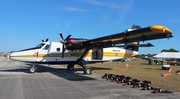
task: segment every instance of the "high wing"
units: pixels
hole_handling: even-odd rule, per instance
[[[107,43],[118,44],[125,43],[134,42],[141,41],[152,40],[157,39],[168,38],[173,37],[172,35],[172,31],[168,28],[164,26],[154,25],[156,26],[152,26],[140,29],[130,31],[126,31],[121,33],[117,33],[115,34],[102,37],[94,39],[89,40],[84,43],[87,44],[100,44],[98,43],[102,44],[102,42],[105,43],[109,42]]]
[[[64,43],[66,47],[66,49],[71,50],[81,49],[89,47],[91,47],[90,49],[94,47],[101,47],[99,48],[110,47],[114,45],[112,44],[126,44],[130,42],[135,42],[151,40],[158,39],[168,38],[173,37],[172,35],[172,31],[168,28],[164,26],[158,25],[155,25],[151,26],[143,28],[131,29],[131,31],[126,30],[126,31],[123,32],[110,35],[97,38],[88,40],[89,39],[85,39],[79,38],[81,39],[73,38],[68,38],[68,40]]]

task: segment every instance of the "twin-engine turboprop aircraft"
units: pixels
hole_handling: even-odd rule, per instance
[[[64,39],[62,34],[60,32],[60,36],[63,40],[59,42],[48,42],[48,39],[37,46],[33,48],[22,50],[15,52],[13,52],[9,57],[13,60],[31,63],[33,63],[29,70],[32,74],[36,71],[35,64],[68,64],[67,69],[71,71],[74,69],[75,64],[79,65],[84,68],[84,73],[87,74],[91,74],[92,70],[91,68],[86,66],[86,64],[96,62],[100,62],[113,60],[118,59],[125,57],[132,57],[137,55],[138,53],[138,49],[139,47],[152,46],[151,44],[139,44],[140,41],[152,40],[157,39],[168,38],[173,37],[172,35],[172,31],[168,28],[164,26],[156,25],[143,28],[139,26],[133,24],[132,28],[127,30],[123,32],[110,35],[97,38],[93,39],[73,38],[69,38],[72,36],[70,35]],[[124,48],[120,48],[115,45],[123,44]]]

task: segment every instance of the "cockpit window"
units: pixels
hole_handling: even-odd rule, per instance
[[[37,49],[43,48],[42,47],[46,44],[42,43],[37,46],[32,48],[21,50],[19,51],[24,51]]]
[[[49,45],[46,45],[44,49],[44,50],[48,50],[49,49]]]
[[[35,47],[36,48],[40,48],[46,44],[42,43],[40,44]]]

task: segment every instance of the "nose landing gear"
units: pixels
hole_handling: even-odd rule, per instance
[[[31,64],[33,65],[29,68],[29,72],[31,73],[35,73],[36,71],[35,64]]]

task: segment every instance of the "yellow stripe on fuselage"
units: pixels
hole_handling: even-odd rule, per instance
[[[138,54],[128,53],[122,53],[108,52],[104,52],[103,55],[103,57],[132,57],[137,55]],[[62,54],[38,54],[38,58],[49,57],[61,57]],[[64,56],[67,57],[79,57],[83,54],[81,53],[65,53]],[[22,55],[18,56],[12,56],[12,57],[27,58],[36,58],[36,55]],[[89,53],[84,56],[88,57],[92,57],[92,52],[89,52]]]

